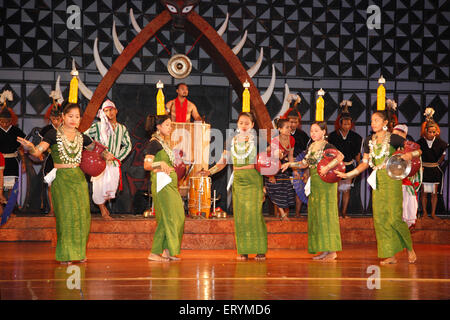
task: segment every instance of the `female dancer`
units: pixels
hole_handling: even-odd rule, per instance
[[[255,260],[265,260],[267,249],[267,228],[262,214],[263,196],[263,179],[259,172],[255,169],[255,165],[257,152],[256,139],[251,132],[254,126],[255,119],[252,113],[244,112],[239,114],[237,125],[239,132],[232,140],[230,152],[224,151],[222,157],[215,166],[206,171],[202,171],[201,174],[206,175],[214,174],[220,171],[226,166],[228,157],[231,157],[234,173],[234,178],[232,187],[233,207],[233,212],[235,228],[235,235],[237,251],[239,255],[237,260],[248,260],[248,254],[256,254]]]
[[[275,216],[281,216],[281,220],[288,220],[289,211],[289,207],[295,205],[295,199],[296,195],[290,180],[290,175],[280,171],[274,176],[267,177],[265,183],[268,195],[271,200],[276,206],[279,213]],[[271,151],[280,158],[281,163],[292,162],[295,160],[293,155],[294,151],[295,139],[290,133],[290,124],[288,119],[278,119],[276,125],[280,135],[276,137],[271,141]]]
[[[385,110],[381,111],[377,111],[372,115],[371,122],[371,126],[374,133],[365,139],[363,160],[355,169],[347,173],[342,173],[335,171],[337,175],[344,179],[353,178],[365,170],[370,166],[374,170],[368,180],[373,189],[372,194],[373,217],[378,249],[378,257],[383,259],[380,264],[395,264],[397,261],[395,257],[396,253],[406,248],[408,253],[408,261],[413,264],[416,260],[416,255],[413,249],[410,232],[407,225],[402,219],[402,202],[403,198],[402,187],[402,181],[391,179],[384,168],[386,163],[389,158],[396,150],[404,145],[405,139],[395,134],[390,134],[390,128],[391,122],[388,111]],[[418,150],[401,155],[404,160],[410,160],[414,157],[419,157],[422,151]]]
[[[149,129],[152,134],[149,144],[145,150],[144,169],[151,172],[151,190],[153,198],[157,223],[157,227],[154,236],[151,252],[148,258],[148,260],[166,262],[172,260],[180,260],[179,256],[184,228],[185,215],[183,202],[177,187],[178,182],[176,173],[174,169],[174,154],[165,140],[166,137],[170,137],[171,129],[171,118],[167,115],[151,116],[149,119]],[[171,181],[160,189],[158,187],[163,183],[164,175],[168,180],[170,175]]]
[[[344,159],[344,157],[339,151],[339,155],[326,166],[322,167],[319,173],[317,169],[317,165],[322,159],[324,150],[329,149],[336,149],[333,145],[329,144],[326,139],[327,129],[326,122],[316,122],[311,125],[310,132],[311,139],[313,140],[304,159],[300,162],[286,163],[282,165],[282,171],[285,171],[289,167],[301,169],[309,167],[310,171],[310,179],[311,189],[308,202],[308,252],[313,254],[322,251],[322,254],[313,257],[314,260],[329,261],[333,261],[338,257],[336,252],[342,250],[338,212],[337,191],[337,183],[326,183],[318,175],[324,175]]]
[[[57,129],[53,128],[47,131],[42,141],[35,147],[31,142],[19,137],[17,139],[32,156],[39,157],[50,147],[55,168],[46,176],[46,180],[52,185],[52,199],[56,220],[57,241],[56,252],[56,260],[64,264],[69,264],[73,261],[86,262],[86,247],[89,235],[91,218],[88,185],[84,174],[79,167],[83,146],[91,150],[95,147],[92,139],[76,130],[80,123],[81,110],[78,104],[68,103],[63,108],[62,114],[63,124]],[[105,151],[102,155],[106,160],[110,160],[112,156],[109,152]]]

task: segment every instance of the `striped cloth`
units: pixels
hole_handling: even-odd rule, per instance
[[[123,124],[117,123],[116,127],[113,134],[109,137],[107,146],[109,151],[118,159],[122,162],[131,151],[132,147],[131,140],[127,129]],[[94,122],[89,129],[84,132],[88,136],[97,141],[101,142],[100,133],[100,122]],[[115,161],[114,166],[118,165]]]

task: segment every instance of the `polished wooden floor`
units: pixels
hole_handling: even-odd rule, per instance
[[[409,300],[450,299],[450,245],[429,245],[419,244],[415,246],[418,258],[417,264],[407,264],[406,253],[399,253],[397,265],[380,266],[377,258],[375,245],[345,245],[336,262],[329,263],[313,261],[306,250],[269,250],[266,261],[250,260],[246,262],[235,261],[235,250],[182,250],[181,261],[165,263],[147,261],[148,250],[131,249],[88,249],[88,263],[73,265],[79,268],[63,266],[54,261],[54,250],[49,242],[0,242],[0,298],[8,300],[22,299],[27,300],[120,299],[197,300],[222,299],[255,300],[294,300],[315,299],[336,300],[342,299],[351,300],[392,299]],[[367,272],[370,266],[379,266],[380,278],[378,289],[374,271]],[[74,280],[79,273],[80,283]]]

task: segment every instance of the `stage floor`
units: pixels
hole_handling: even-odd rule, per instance
[[[328,263],[313,261],[306,250],[269,250],[266,261],[255,261],[252,257],[248,262],[235,261],[236,252],[232,250],[182,250],[181,261],[165,263],[147,261],[148,250],[132,249],[89,249],[87,263],[63,266],[54,261],[54,250],[49,242],[0,242],[0,300],[22,300],[94,300],[99,299],[140,300],[144,299],[171,300],[292,300],[315,299],[336,300],[342,299],[357,300],[386,299],[415,300],[450,299],[450,245],[415,244],[418,260],[415,265],[408,264],[405,252],[397,254],[398,261],[396,265],[380,266],[377,258],[375,245],[345,245],[336,262]],[[378,270],[380,279],[378,288],[376,279]]]

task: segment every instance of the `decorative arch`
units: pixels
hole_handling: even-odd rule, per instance
[[[273,127],[270,116],[258,90],[240,61],[223,39],[209,23],[194,11],[192,11],[187,18],[185,30],[196,38],[200,36],[199,43],[202,48],[208,53],[213,60],[222,70],[232,85],[238,96],[241,96],[243,89],[242,84],[246,79],[250,84],[250,93],[252,110],[254,110],[258,127],[262,129],[272,129]],[[114,62],[97,87],[85,111],[80,124],[80,131],[84,131],[88,129],[92,123],[96,115],[98,110],[114,83],[128,64],[142,47],[160,30],[173,19],[169,12],[165,10],[146,25],[144,29],[129,43],[120,55]]]

